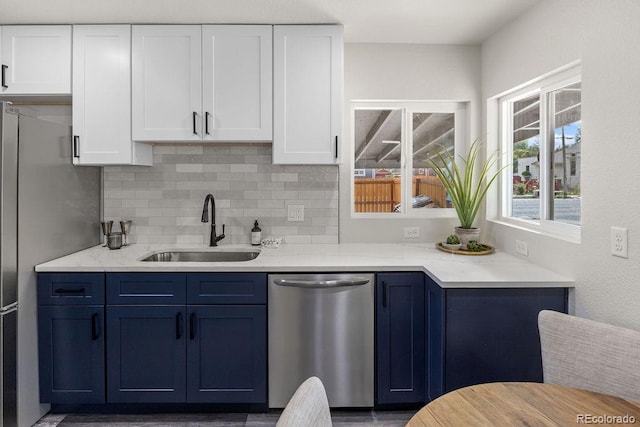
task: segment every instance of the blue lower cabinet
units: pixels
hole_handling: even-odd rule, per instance
[[[428,305],[430,314],[429,329],[429,398],[434,399],[447,392],[473,384],[502,381],[519,381],[542,382],[542,367],[537,320],[538,314],[543,308],[567,313],[567,288],[507,288],[475,289],[443,289],[428,279]]]
[[[425,401],[426,374],[425,339],[425,294],[423,273],[382,273],[377,275],[376,286],[376,376],[377,382],[376,405],[406,403],[420,403]]]
[[[104,306],[53,306],[40,306],[38,314],[40,394],[40,402],[66,404],[105,403],[104,322]]]
[[[267,388],[266,333],[267,329],[266,306],[260,305],[220,305],[208,306],[187,306],[189,321],[189,339],[187,347],[187,401],[193,403],[267,403]]]
[[[125,403],[142,402],[149,403],[184,402],[186,395],[186,356],[187,330],[186,311],[184,306],[107,306],[107,383],[108,387],[107,400],[111,403]]]

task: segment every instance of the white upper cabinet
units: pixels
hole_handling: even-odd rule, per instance
[[[7,95],[67,95],[71,93],[71,25],[38,25],[36,26],[2,26],[0,56],[2,67],[2,84],[0,88],[0,94]]]
[[[272,43],[271,26],[259,25],[134,25],[132,39],[132,112],[133,140],[140,141],[272,141]]]
[[[340,152],[342,128],[343,58],[343,27],[335,25],[275,25],[274,30],[274,119],[273,164],[340,164]]]
[[[202,27],[203,43],[202,63],[203,90],[204,139],[212,141],[272,141],[272,27],[268,25],[206,25]]]
[[[200,141],[202,137],[201,44],[201,25],[133,25],[132,30],[132,136],[135,141]]]
[[[73,29],[73,83],[72,112],[74,143],[74,163],[84,165],[132,164],[152,165],[152,146],[133,142],[131,138],[131,86],[130,79],[131,25],[76,25]]]

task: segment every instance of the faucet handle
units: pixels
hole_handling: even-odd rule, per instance
[[[224,236],[225,232],[225,224],[223,224],[222,227],[222,233]]]

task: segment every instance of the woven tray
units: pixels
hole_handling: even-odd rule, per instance
[[[436,244],[436,248],[444,252],[455,254],[466,255],[476,256],[481,255],[487,255],[493,253],[495,250],[495,248],[489,245],[481,244],[483,251],[469,251],[465,249],[454,249],[456,250],[446,248],[442,245],[442,241]]]

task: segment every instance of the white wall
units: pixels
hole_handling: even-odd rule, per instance
[[[469,138],[477,138],[480,127],[480,46],[405,44],[346,44],[345,46],[344,140],[350,142],[351,128],[350,106],[352,100],[445,100],[468,101],[470,106],[468,112]],[[350,166],[353,160],[348,144],[343,144],[343,163],[340,167],[340,242],[437,242],[452,232],[457,220],[453,219],[351,219],[351,183]],[[403,239],[404,226],[420,227],[421,235],[419,239]]]
[[[514,253],[516,239],[528,241],[530,261],[576,278],[576,287],[573,295],[576,315],[640,330],[640,267],[639,256],[640,199],[637,186],[640,181],[640,170],[637,166],[637,158],[640,154],[639,136],[640,98],[640,56],[637,51],[640,44],[640,3],[636,0],[544,0],[521,17],[489,38],[482,46],[482,98],[488,98],[576,60],[582,60],[583,83],[582,106],[583,123],[582,194],[582,242],[574,244],[497,224],[489,225],[498,248]],[[629,228],[629,259],[610,256],[610,227],[615,225]]]

